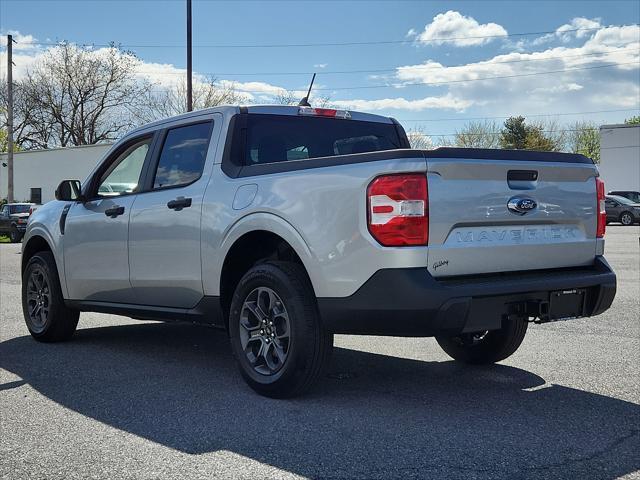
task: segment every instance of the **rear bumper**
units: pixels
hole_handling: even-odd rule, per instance
[[[387,269],[376,272],[359,290],[349,297],[341,298],[318,298],[318,304],[323,321],[329,330],[335,333],[410,336],[454,335],[461,333],[499,329],[506,316],[520,314],[524,305],[534,305],[549,302],[551,291],[585,288],[586,294],[581,316],[592,316],[602,313],[610,307],[616,293],[616,275],[603,257],[597,257],[593,265],[588,267],[540,271],[507,273],[470,277],[461,277],[435,280],[425,268]]]

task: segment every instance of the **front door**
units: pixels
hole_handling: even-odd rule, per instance
[[[152,137],[148,136],[128,142],[111,155],[98,171],[85,192],[86,201],[72,204],[67,214],[63,238],[65,273],[70,300],[78,300],[124,303],[135,303],[129,277],[128,250],[128,229],[131,210],[135,201],[145,160],[149,153]]]
[[[183,308],[193,308],[203,297],[200,227],[203,196],[208,179],[208,175],[203,175],[213,124],[212,120],[173,127],[161,133],[158,142],[161,147],[155,163],[151,161],[148,189],[138,195],[131,211],[129,230],[129,254],[130,278],[137,301],[143,305]]]

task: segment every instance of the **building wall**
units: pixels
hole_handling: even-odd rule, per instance
[[[31,188],[41,188],[43,204],[55,198],[55,190],[61,181],[67,179],[78,179],[83,181],[102,158],[111,146],[111,144],[95,145],[20,152],[14,154],[14,196],[16,201],[30,200]],[[7,163],[6,154],[1,154],[0,159],[0,198],[7,198],[7,167],[1,165]]]
[[[599,169],[607,191],[618,190],[627,190],[640,191],[640,125],[605,125],[600,127],[601,147],[601,160]]]

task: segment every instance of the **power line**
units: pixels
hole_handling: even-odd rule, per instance
[[[338,42],[305,43],[259,44],[205,44],[193,45],[193,48],[273,48],[306,47],[339,46],[353,46],[374,45],[397,44],[410,44],[415,42],[415,40],[405,38],[400,40],[360,41]],[[469,36],[451,37],[438,37],[423,41],[420,43],[432,43],[462,40],[501,38],[551,34],[556,33],[556,29],[551,31],[522,32],[499,35]],[[84,46],[107,47],[117,46],[129,48],[184,48],[186,45],[178,44],[112,44],[80,43],[77,45]],[[584,28],[571,29],[562,31],[563,34],[582,31],[595,31],[607,28],[627,26],[638,26],[639,24],[635,23],[626,25],[614,25]],[[61,42],[21,42],[24,44],[45,45],[59,45]]]
[[[363,70],[320,71],[316,72],[306,71],[308,72],[210,72],[199,72],[200,75],[218,75],[241,76],[289,75],[310,75],[317,72],[319,75],[340,74],[367,73],[376,73],[393,72],[403,67]],[[588,57],[596,55],[601,55],[605,56],[617,52],[629,50],[640,51],[637,49],[629,49],[626,46],[604,52],[597,52],[581,54],[558,56],[542,58],[523,59],[491,62],[491,65],[500,64],[506,64],[539,61],[547,61],[559,59]],[[138,70],[138,73],[147,73],[163,75],[184,75],[184,72],[160,72],[149,70]],[[448,69],[466,67],[470,65],[480,64],[484,61],[479,61],[468,64],[452,65],[442,67]],[[422,64],[410,66],[417,69],[426,68],[429,65]],[[630,44],[636,42],[628,42]]]
[[[489,80],[515,78],[561,73],[573,71],[589,70],[628,65],[638,65],[638,62],[625,62],[594,66],[571,68],[557,70],[508,75],[457,80],[444,81],[440,82],[415,82],[394,84],[380,85],[355,86],[349,87],[315,88],[314,91],[336,91],[366,89],[387,88],[394,88],[408,86],[429,86],[444,85]],[[164,91],[164,88],[159,88],[158,91]],[[246,92],[253,92],[247,88]],[[284,87],[280,90],[286,90]],[[348,103],[348,100],[343,101]]]
[[[625,109],[602,110],[594,111],[572,112],[551,113],[545,114],[520,114],[524,117],[544,117],[567,116],[582,115],[606,113],[633,112],[640,111],[640,107]],[[401,122],[421,122],[444,121],[460,121],[481,120],[504,119],[508,118],[513,115],[507,115],[484,117],[447,118],[417,119],[405,119]]]
[[[596,66],[571,68],[541,72],[535,72],[529,73],[498,76],[469,79],[444,81],[440,82],[417,82],[401,83],[393,85],[370,85],[347,87],[321,88],[314,89],[317,91],[326,91],[349,90],[363,89],[390,88],[421,85],[426,86],[445,85],[459,83],[499,79],[506,79],[511,78],[532,76],[561,73],[572,71],[599,69],[633,64],[638,66],[638,62],[623,62]]]

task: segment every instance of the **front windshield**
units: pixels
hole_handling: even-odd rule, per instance
[[[29,213],[29,211],[31,207],[31,205],[14,205],[10,206],[10,213],[12,214]]]

